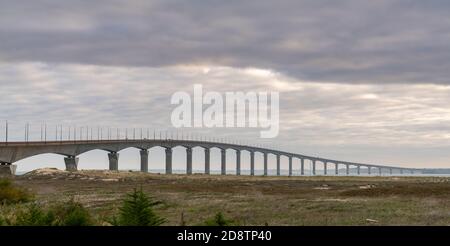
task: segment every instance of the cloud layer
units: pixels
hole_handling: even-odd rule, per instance
[[[236,67],[257,67],[279,71],[300,79],[311,81],[327,81],[351,83],[437,83],[448,84],[450,75],[450,4],[447,0],[382,0],[372,1],[350,0],[337,1],[329,0],[274,1],[269,0],[253,1],[187,1],[167,0],[141,1],[137,0],[89,1],[63,1],[37,0],[33,1],[0,1],[0,59],[8,61],[31,61],[77,63],[120,66],[147,66],[156,67],[186,64],[205,64]]]
[[[192,91],[192,84],[201,83],[206,91],[281,91],[280,137],[264,144],[289,151],[353,161],[390,163],[408,166],[448,166],[450,139],[450,68],[450,2],[446,0],[342,0],[250,1],[108,0],[90,1],[78,0],[56,1],[49,0],[15,1],[0,0],[0,119],[10,120],[11,139],[23,139],[24,122],[32,123],[32,139],[38,139],[40,125],[45,121],[53,130],[55,125],[151,128],[163,131],[170,130],[170,97],[176,90]],[[261,129],[199,129],[196,134],[254,142]]]
[[[120,128],[123,135],[125,127],[138,129],[149,128],[152,137],[153,130],[174,132],[170,122],[171,110],[176,106],[170,104],[171,94],[181,90],[192,94],[194,82],[203,84],[204,90],[224,93],[228,91],[280,91],[280,136],[269,141],[258,140],[260,129],[245,128],[241,129],[186,129],[178,130],[205,136],[262,144],[294,152],[358,161],[426,165],[444,165],[447,151],[437,151],[450,145],[450,97],[450,86],[426,84],[381,86],[372,84],[357,85],[334,83],[322,83],[303,81],[267,70],[209,66],[178,66],[150,68],[111,67],[89,65],[29,63],[9,63],[0,65],[0,111],[3,117],[10,120],[11,138],[23,140],[24,122],[31,122],[32,139],[40,140],[40,125],[45,121],[49,127],[49,140],[55,137],[55,124],[63,124],[66,138],[67,127],[96,126],[108,127]],[[429,157],[430,150],[434,156]],[[0,137],[4,138],[2,130]]]

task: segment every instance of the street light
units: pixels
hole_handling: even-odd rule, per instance
[[[8,142],[8,122],[6,119],[5,126],[5,135],[6,145]]]

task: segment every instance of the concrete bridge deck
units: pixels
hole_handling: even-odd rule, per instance
[[[263,159],[264,175],[268,175],[268,155],[272,155],[276,156],[277,166],[277,175],[281,175],[280,160],[281,156],[286,156],[289,160],[289,175],[292,175],[292,162],[293,158],[299,159],[301,163],[300,173],[304,176],[304,168],[305,160],[309,160],[312,164],[312,175],[316,175],[316,164],[319,162],[323,163],[324,170],[324,174],[328,175],[328,165],[334,165],[334,173],[339,175],[339,165],[344,165],[346,168],[346,174],[349,175],[350,166],[356,167],[358,176],[362,167],[367,168],[368,174],[372,174],[372,169],[377,169],[380,176],[383,170],[388,170],[391,175],[395,169],[401,174],[406,172],[413,173],[422,171],[422,169],[417,169],[378,164],[358,163],[331,159],[311,156],[260,147],[227,143],[195,140],[151,139],[141,139],[137,140],[125,139],[119,139],[117,140],[82,140],[60,141],[1,142],[0,144],[0,173],[10,172],[13,173],[15,169],[14,163],[23,159],[37,155],[51,153],[65,156],[64,160],[66,165],[66,169],[70,171],[77,171],[78,161],[77,156],[86,152],[98,149],[103,150],[108,152],[110,170],[118,170],[119,158],[119,151],[130,147],[140,149],[141,165],[141,171],[148,172],[148,150],[157,146],[165,148],[166,174],[172,174],[172,150],[174,147],[181,146],[185,148],[187,153],[186,168],[186,174],[192,174],[192,148],[197,147],[203,148],[205,152],[205,174],[210,174],[210,149],[217,148],[221,150],[221,174],[226,175],[226,150],[229,149],[236,151],[236,175],[240,175],[241,171],[241,152],[246,151],[250,153],[250,168],[251,175],[255,175],[255,160],[254,155],[258,152],[263,154]]]

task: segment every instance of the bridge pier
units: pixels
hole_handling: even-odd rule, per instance
[[[400,169],[400,174],[403,175],[403,169]]]
[[[335,174],[336,176],[339,175],[338,163],[335,163]]]
[[[236,150],[236,175],[240,176],[239,175],[241,174],[241,154],[240,150]]]
[[[288,165],[289,171],[288,175],[291,176],[292,176],[292,158],[294,157],[290,156],[287,158],[289,158]]]
[[[394,174],[393,173],[393,171],[391,167],[389,170],[390,175]]]
[[[357,175],[360,175],[360,166],[358,164],[357,169]]]
[[[118,164],[119,154],[116,152],[110,152],[112,153],[108,153],[109,163],[109,170],[116,171],[118,170]]]
[[[226,175],[226,149],[221,149],[221,175]]]
[[[316,160],[311,160],[312,162],[312,175],[316,175]]]
[[[350,165],[346,164],[346,175],[349,175],[349,166]]]
[[[8,177],[15,176],[17,166],[9,163],[0,163],[0,177]]]
[[[379,167],[379,176],[382,176],[382,169],[383,168]]]
[[[325,161],[323,162],[324,168],[324,175],[327,175],[327,162]]]
[[[209,148],[205,148],[204,150],[205,154],[205,174],[210,174],[210,150]]]
[[[281,174],[280,158],[280,155],[277,154],[276,156],[277,166],[277,176],[280,176]]]
[[[191,175],[192,173],[192,149],[191,147],[187,147],[186,150],[186,159],[187,157],[186,164],[186,174]]]
[[[304,175],[304,159],[302,158],[300,159],[301,163],[301,175]]]
[[[165,152],[166,156],[166,164],[165,168],[166,170],[166,174],[172,174],[172,148],[166,148]]]
[[[264,160],[264,176],[267,176],[268,174],[268,159],[267,154],[265,151],[263,154],[264,158],[263,156]]]
[[[254,154],[256,154],[252,151],[250,151],[250,160],[251,176],[254,176],[255,174],[255,161]]]
[[[368,175],[371,175],[371,166],[368,166]]]
[[[145,149],[141,149],[140,152],[141,168],[141,172],[143,172],[147,173],[148,171],[148,157],[149,151]]]
[[[64,158],[65,165],[66,167],[66,171],[77,171],[77,169],[79,158],[78,158],[74,156],[68,156]]]

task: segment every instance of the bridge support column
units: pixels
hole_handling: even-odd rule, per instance
[[[339,175],[338,163],[335,163],[335,175]]]
[[[266,151],[263,155],[264,157],[264,176],[267,176],[268,174],[268,159]]]
[[[280,176],[281,174],[281,166],[280,159],[280,155],[277,154],[276,156],[277,166],[277,176]]]
[[[300,159],[301,163],[301,175],[304,175],[304,159],[302,158]]]
[[[186,159],[187,157],[186,164],[186,174],[191,175],[192,173],[192,149],[191,147],[187,147],[186,150]]]
[[[324,175],[327,175],[327,162],[325,161],[323,162],[324,168]]]
[[[316,175],[316,160],[312,160],[312,175]]]
[[[368,175],[371,175],[371,166],[368,166]]]
[[[166,174],[172,174],[172,148],[166,148],[165,152],[166,156],[166,164],[165,168],[166,170]]]
[[[357,169],[357,175],[360,175],[360,166],[358,164]]]
[[[9,163],[0,163],[0,177],[8,177],[15,176],[17,166]]]
[[[382,174],[382,168],[381,167],[377,170],[379,170],[379,176],[383,175]]]
[[[241,173],[241,154],[240,150],[236,150],[236,175],[240,175]]]
[[[289,176],[292,176],[292,156],[289,156],[289,162],[288,167],[289,165],[288,169],[289,167]]]
[[[349,175],[349,166],[350,165],[346,164],[346,175]]]
[[[145,149],[141,149],[143,150],[140,150],[141,166],[141,172],[143,172],[147,173],[148,171],[148,157],[149,151]]]
[[[226,175],[226,149],[221,149],[221,175]]]
[[[116,171],[118,170],[118,164],[119,154],[116,152],[110,152],[112,153],[108,153],[109,163],[109,170]]]
[[[250,166],[251,170],[250,172],[251,176],[254,176],[255,174],[255,160],[254,155],[256,154],[252,151],[250,151]]]
[[[390,175],[394,174],[393,173],[393,171],[391,167],[389,170]]]
[[[210,174],[210,149],[208,148],[206,148],[204,149],[205,153],[205,174]]]
[[[69,157],[65,157],[64,160],[66,168],[66,171],[77,171],[77,169],[79,158],[77,158],[74,156],[67,156]]]
[[[403,172],[403,169],[400,169],[400,173],[402,176]]]

